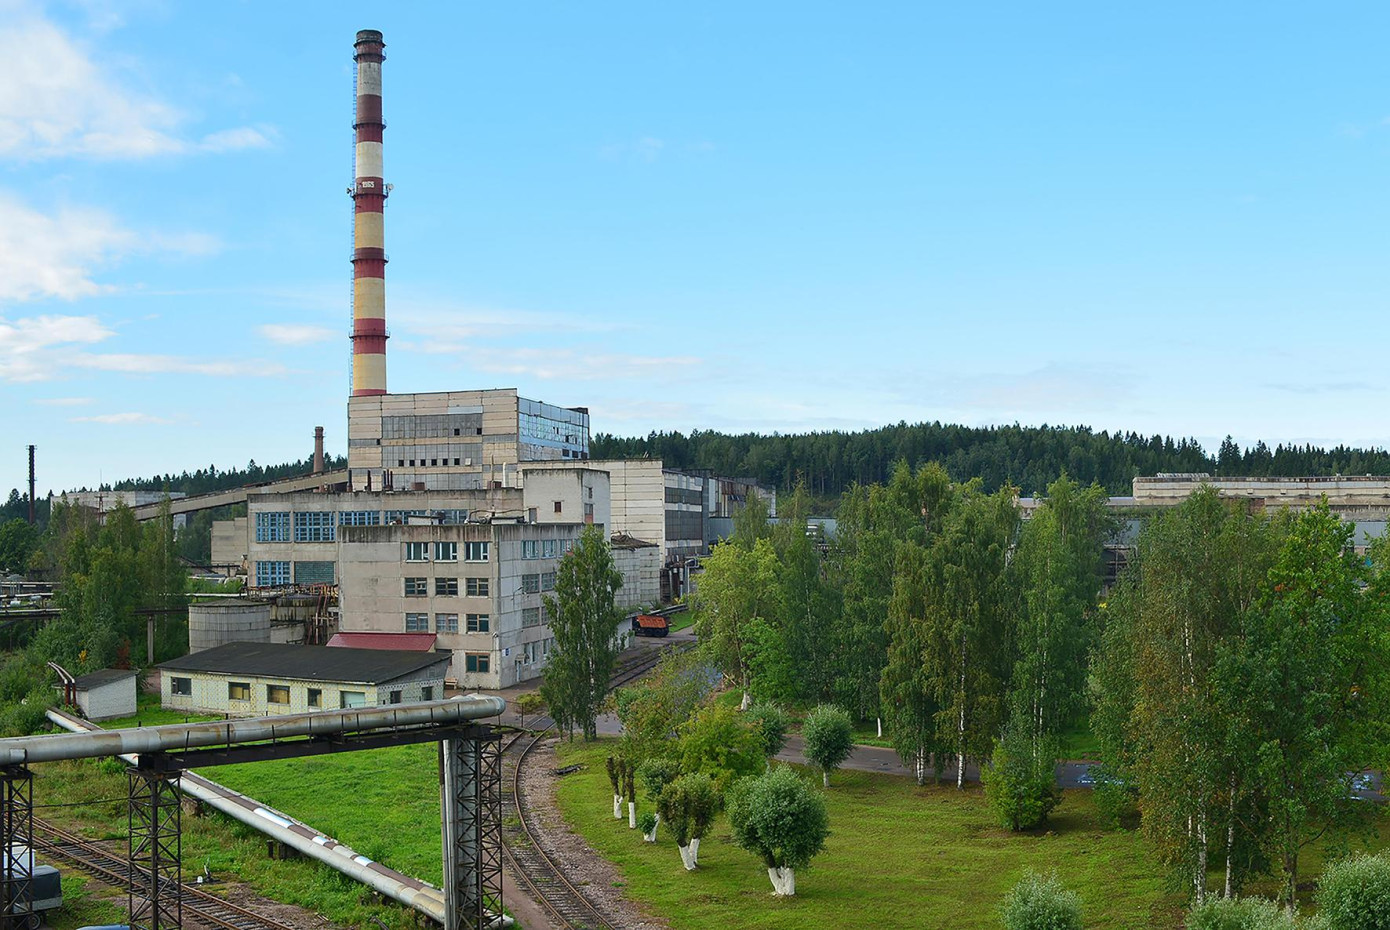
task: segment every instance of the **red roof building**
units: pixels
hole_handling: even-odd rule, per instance
[[[338,632],[325,644],[330,647],[340,647],[419,652],[431,652],[436,648],[437,637],[436,633],[420,632]]]

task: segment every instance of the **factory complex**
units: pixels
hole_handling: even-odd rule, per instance
[[[323,472],[323,429],[316,430],[315,475],[246,489],[239,495],[209,494],[206,507],[245,501],[246,516],[213,524],[212,563],[244,577],[253,594],[269,603],[284,597],[318,596],[314,620],[274,635],[274,641],[321,642],[333,634],[434,634],[451,682],[466,689],[507,687],[539,676],[554,644],[544,599],[555,590],[559,564],[588,526],[601,527],[624,581],[618,604],[637,609],[687,593],[694,560],[731,529],[731,517],[753,495],[764,495],[775,514],[775,496],[752,481],[665,469],[661,460],[591,461],[589,411],[520,397],[515,388],[388,394],[384,206],[392,187],[383,178],[382,33],[365,29],[355,40],[356,85],[352,345],[352,388],[347,407],[347,471]],[[241,630],[226,630],[207,610],[190,617],[199,644],[272,635],[270,619]],[[205,506],[197,498],[178,501],[178,514]]]

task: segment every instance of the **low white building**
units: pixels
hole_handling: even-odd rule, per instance
[[[88,720],[99,721],[131,716],[137,711],[137,674],[134,670],[104,669],[75,678],[70,687],[73,693],[73,699],[81,713]]]
[[[160,664],[162,707],[189,712],[257,716],[438,700],[444,698],[444,679],[452,654],[246,642],[233,642]]]

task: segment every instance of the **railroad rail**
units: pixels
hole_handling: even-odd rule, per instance
[[[547,717],[542,717],[540,732],[519,732],[509,740],[503,750],[504,755],[508,754],[523,740],[528,740],[515,759],[508,812],[504,814],[504,850],[508,866],[514,877],[562,930],[616,930],[615,926],[581,891],[542,847],[530,808],[521,787],[522,770],[527,757],[555,724]],[[637,660],[618,670],[610,681],[611,690],[637,679],[655,666],[666,649],[651,649]]]
[[[129,863],[113,855],[97,844],[34,817],[34,843],[40,853],[74,866],[106,884],[124,890],[129,888]],[[183,883],[183,909],[185,921],[213,930],[296,930],[291,927],[215,896],[195,884]]]

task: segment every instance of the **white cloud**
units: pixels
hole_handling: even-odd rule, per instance
[[[271,147],[274,132],[267,127],[253,128],[248,126],[215,132],[207,135],[199,143],[198,148],[203,151],[217,153],[250,149],[261,149]]]
[[[268,377],[284,374],[286,370],[283,365],[255,360],[225,360],[209,361],[201,359],[162,355],[109,353],[80,353],[65,360],[68,365],[84,369],[132,374],[154,374],[173,373],[217,376]]]
[[[693,357],[666,357],[611,353],[594,353],[563,349],[555,350],[493,347],[473,360],[479,370],[497,374],[524,375],[547,380],[614,381],[635,378],[648,378],[658,374],[673,378],[701,364],[701,360]]]
[[[78,423],[94,423],[118,425],[169,424],[170,420],[139,412],[123,412],[117,413],[69,418],[69,422]]]
[[[114,288],[94,281],[95,272],[114,265],[133,253],[160,253],[199,257],[216,253],[222,246],[216,236],[195,232],[175,233],[152,232],[141,234],[123,227],[111,214],[93,208],[61,206],[49,215],[24,203],[12,193],[0,190],[0,304],[51,298],[73,300],[110,292]]]
[[[93,270],[105,266],[138,245],[138,239],[132,232],[121,227],[112,216],[98,210],[66,207],[49,216],[32,209],[10,194],[0,191],[0,302],[52,297],[70,300],[94,295],[105,290],[91,279]]]
[[[87,397],[55,397],[53,398],[41,398],[36,400],[35,403],[46,406],[84,406],[92,403],[94,399]]]
[[[92,352],[81,348],[103,342],[116,334],[95,316],[39,316],[12,320],[0,319],[0,381],[35,382],[54,379],[77,370],[98,371],[143,375],[168,373],[231,377],[275,377],[287,372],[283,365],[257,360],[216,359],[212,360],[164,355]],[[86,401],[85,397],[45,400],[51,405],[76,405]]]
[[[56,372],[54,352],[66,346],[98,343],[114,334],[94,316],[40,316],[10,321],[0,318],[0,379],[16,382],[28,382],[46,380]]]
[[[126,89],[114,69],[102,65],[85,45],[37,13],[12,3],[0,6],[6,17],[6,54],[0,57],[0,156],[26,160],[74,156],[107,159],[142,158],[198,150],[217,152],[269,145],[265,130],[246,127],[213,132],[194,145],[179,134],[185,115],[164,101]],[[114,28],[118,21],[108,21],[103,28]]]
[[[655,162],[666,148],[667,144],[664,140],[650,136],[642,136],[633,140],[609,144],[600,147],[598,153],[601,158],[611,161],[635,161],[649,164]]]
[[[302,324],[264,324],[257,329],[266,340],[282,345],[297,346],[329,341],[338,335],[337,332],[326,327]]]

